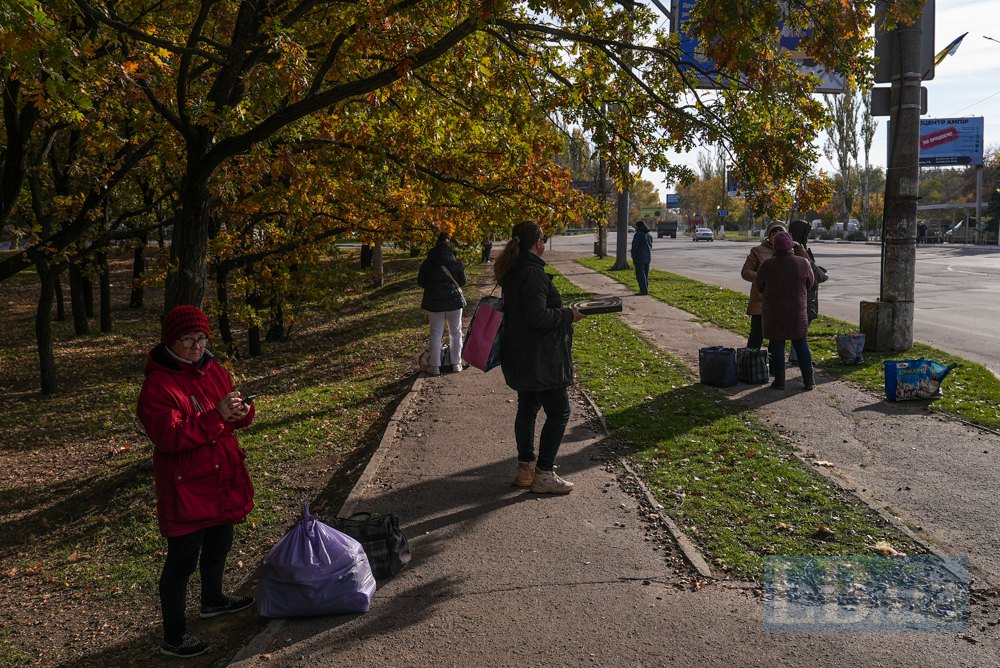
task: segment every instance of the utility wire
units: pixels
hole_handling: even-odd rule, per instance
[[[1000,94],[1000,89],[990,95],[976,102],[961,109],[956,112],[949,114],[949,116],[956,116],[962,112],[990,99]]]

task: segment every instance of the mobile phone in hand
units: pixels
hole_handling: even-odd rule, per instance
[[[249,395],[247,396],[242,398],[243,404],[245,405],[249,405],[253,402],[257,395]]]

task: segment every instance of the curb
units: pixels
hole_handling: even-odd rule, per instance
[[[418,375],[409,389],[399,402],[385,429],[377,447],[361,475],[347,496],[337,515],[342,517],[350,514],[356,506],[363,491],[372,484],[387,456],[389,443],[395,438],[404,416],[416,394],[421,390],[424,379],[424,375]],[[237,654],[230,659],[232,665],[238,665],[248,657],[247,652],[253,652],[258,648],[267,648],[288,622],[288,618],[270,619],[265,627],[238,650]]]
[[[400,426],[413,398],[420,392],[425,377],[421,374],[416,378],[408,391],[399,402],[384,431],[380,442],[361,475],[348,495],[337,514],[338,517],[346,517],[353,511],[364,489],[371,485],[387,456],[389,443],[395,438]]]
[[[663,511],[663,506],[655,498],[650,490],[636,470],[625,457],[616,455],[616,459],[622,466],[641,490],[646,500],[667,528],[688,564],[697,572],[700,577],[707,579],[715,579],[707,562],[698,548],[677,525],[670,516]],[[597,405],[586,391],[578,384],[577,389],[587,402],[596,415],[603,431],[608,438],[612,435],[605,418]]]

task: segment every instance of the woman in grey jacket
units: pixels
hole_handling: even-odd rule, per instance
[[[526,221],[514,226],[511,238],[495,262],[494,275],[502,289],[505,316],[503,333],[501,366],[507,385],[518,392],[518,405],[514,428],[518,454],[518,469],[513,485],[539,493],[565,494],[573,490],[573,484],[554,473],[554,463],[570,414],[568,388],[573,382],[572,356],[572,324],[584,317],[579,311],[563,307],[561,295],[544,269],[543,255],[547,238],[537,223]],[[534,447],[535,422],[539,409],[544,409],[546,418],[540,434],[537,458]]]
[[[431,376],[440,376],[443,330],[447,321],[449,338],[450,360],[454,371],[462,371],[462,310],[466,303],[461,287],[466,283],[465,270],[450,244],[450,236],[445,232],[441,232],[434,247],[430,250],[418,273],[418,285],[424,289],[421,308],[428,312],[430,328],[429,362],[425,373]]]

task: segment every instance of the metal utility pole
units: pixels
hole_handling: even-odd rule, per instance
[[[866,348],[878,351],[904,351],[912,347],[913,339],[916,221],[919,180],[919,125],[921,106],[921,44],[922,30],[919,22],[913,25],[901,25],[895,29],[899,52],[891,87],[889,157],[887,168],[882,241],[882,277],[879,302],[861,302],[861,329],[866,335]]]
[[[607,254],[607,219],[603,208],[607,201],[606,174],[607,166],[603,154],[599,159],[599,163],[597,181],[598,185],[597,189],[601,204],[602,210],[601,214],[602,218],[597,224],[597,240],[595,243],[595,255],[603,259]]]
[[[629,200],[629,191],[620,191],[617,196],[616,256],[616,260],[611,270],[628,270],[630,267],[627,260],[628,242],[627,236]]]
[[[630,269],[627,259],[628,241],[629,191],[618,191],[617,201],[616,232],[616,260],[611,270],[626,270]],[[622,0],[620,4],[630,13],[634,12],[634,0]],[[628,173],[630,166],[626,163],[623,167],[623,173]],[[624,111],[620,107],[619,111]]]

